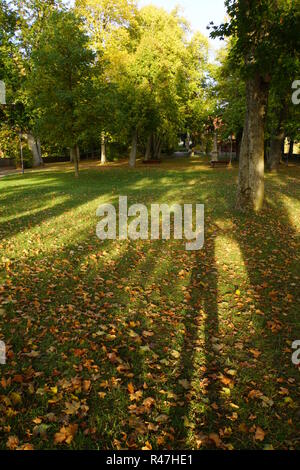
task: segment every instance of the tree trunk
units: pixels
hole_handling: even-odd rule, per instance
[[[37,138],[36,141],[36,145],[38,152],[41,163],[41,165],[45,165],[44,164],[42,156],[41,143],[39,138]]]
[[[135,167],[136,163],[137,147],[137,137],[138,137],[137,133],[137,129],[135,129],[132,134],[132,143],[130,155],[129,161],[129,165],[131,168]]]
[[[265,119],[268,94],[268,86],[259,75],[248,79],[246,89],[246,98],[247,102],[245,122],[240,153],[238,190],[236,205],[239,210],[245,211],[248,209],[256,211],[260,210],[262,206],[264,198],[264,137]]]
[[[275,136],[271,138],[269,154],[268,165],[268,169],[271,171],[277,169],[282,159],[282,145],[284,141],[285,136],[283,131],[279,129]]]
[[[78,177],[79,175],[79,149],[78,145],[76,145],[70,149],[70,161],[74,163],[75,177]]]
[[[218,161],[218,133],[216,129],[214,132],[213,148],[212,153],[212,161]]]
[[[243,131],[242,131],[237,132],[236,139],[236,160],[239,161],[240,156],[241,140],[242,135]]]
[[[27,137],[28,146],[32,153],[33,157],[33,167],[37,167],[42,165],[43,164],[43,160],[42,160],[40,143],[39,139],[35,139],[35,138],[32,133],[28,132]]]
[[[106,154],[106,147],[105,138],[105,134],[103,131],[101,134],[101,165],[103,165],[107,163]]]
[[[289,160],[290,159],[293,157],[294,149],[294,141],[292,138],[290,141],[288,156]]]
[[[151,158],[152,141],[152,133],[148,138],[147,143],[145,155],[144,159],[145,161],[149,161]]]
[[[156,135],[154,135],[153,138],[153,153],[152,158],[155,160],[159,160],[161,155],[161,139]]]

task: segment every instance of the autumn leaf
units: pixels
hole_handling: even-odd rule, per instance
[[[147,408],[151,408],[152,404],[153,405],[155,401],[153,398],[149,397],[147,398],[143,401],[143,405]]]
[[[66,405],[65,412],[68,415],[72,415],[77,413],[80,408],[80,402],[76,401],[72,401],[72,403],[70,403],[66,402],[65,407]]]
[[[142,449],[143,450],[145,451],[152,450],[152,445],[148,442],[150,441],[146,441],[144,448],[143,446]]]
[[[251,354],[255,357],[253,358],[258,358],[261,354],[261,352],[259,350],[255,349],[250,349]]]
[[[83,383],[83,388],[84,392],[88,392],[90,388],[91,385],[91,381],[89,380],[84,380]]]
[[[76,433],[78,428],[78,424],[70,424],[70,425],[66,427],[64,426],[61,428],[59,432],[55,434],[54,439],[54,443],[57,444],[63,443],[70,444],[72,441]]]
[[[212,434],[209,434],[209,438],[212,442],[213,441],[217,448],[219,448],[223,447],[223,444],[218,434],[214,433],[210,433]]]
[[[6,447],[10,450],[14,450],[18,447],[19,443],[19,440],[17,436],[9,436],[7,441],[6,443]]]
[[[257,426],[254,438],[257,441],[263,441],[265,438],[265,433],[261,427]]]

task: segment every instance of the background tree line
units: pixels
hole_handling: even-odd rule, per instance
[[[203,143],[212,141],[214,119],[219,119],[223,139],[233,134],[237,141],[239,160],[238,208],[260,210],[264,197],[264,170],[275,170],[280,163],[284,138],[290,138],[292,153],[293,143],[299,140],[299,108],[291,103],[292,83],[300,75],[299,56],[299,0],[225,0],[229,20],[218,26],[212,25],[211,36],[227,40],[226,47],[220,51],[217,61],[210,62],[208,40],[199,33],[192,33],[187,22],[176,9],[170,13],[153,6],[138,8],[136,0],[76,0],[73,8],[68,8],[61,0],[0,0],[0,78],[6,82],[8,106],[1,108],[0,147],[3,154],[17,154],[19,130],[25,135],[35,167],[42,164],[42,153],[53,155],[69,152],[78,176],[80,153],[88,149],[98,149],[102,164],[113,158],[128,155],[129,165],[134,168],[138,152],[144,154],[144,160],[160,159],[162,151],[169,152],[176,148],[179,134],[184,132],[191,135],[194,143]]]

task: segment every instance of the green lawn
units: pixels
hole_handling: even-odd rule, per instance
[[[300,395],[299,368],[292,364],[292,341],[300,340],[299,241],[300,215],[300,167],[281,168],[279,173],[266,176],[266,205],[260,216],[240,215],[234,209],[237,169],[212,169],[195,159],[190,162],[167,163],[155,168],[140,167],[131,171],[124,167],[82,170],[78,181],[70,171],[59,170],[10,176],[0,180],[0,337],[8,347],[7,365],[0,365],[0,448],[71,449],[217,449],[300,449]],[[94,233],[98,220],[95,214],[98,204],[117,201],[119,195],[128,195],[129,203],[205,203],[206,238],[204,250],[188,253],[180,241],[100,242]]]

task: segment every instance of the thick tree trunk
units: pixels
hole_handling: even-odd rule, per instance
[[[105,134],[103,131],[101,134],[101,165],[102,165],[106,164],[107,160],[106,155],[106,147],[105,138]]]
[[[41,154],[41,150],[40,143],[39,139],[35,139],[35,138],[32,133],[28,132],[27,137],[28,146],[33,156],[33,167],[37,167],[43,165],[43,160]]]
[[[264,198],[264,136],[265,118],[268,95],[268,86],[259,75],[247,80],[246,94],[247,104],[245,122],[240,153],[238,190],[236,204],[238,209],[244,211],[248,209],[256,211],[260,210],[262,206]]]
[[[271,171],[277,169],[282,159],[282,145],[284,141],[285,136],[283,131],[279,129],[275,136],[271,138],[269,154],[268,165],[268,169]]]
[[[137,149],[137,140],[138,136],[137,133],[137,129],[135,129],[132,134],[132,143],[130,155],[129,161],[129,165],[131,168],[135,167],[136,163]]]
[[[79,175],[79,149],[78,145],[76,145],[70,149],[70,161],[75,163],[74,164],[75,177],[78,177]]]

